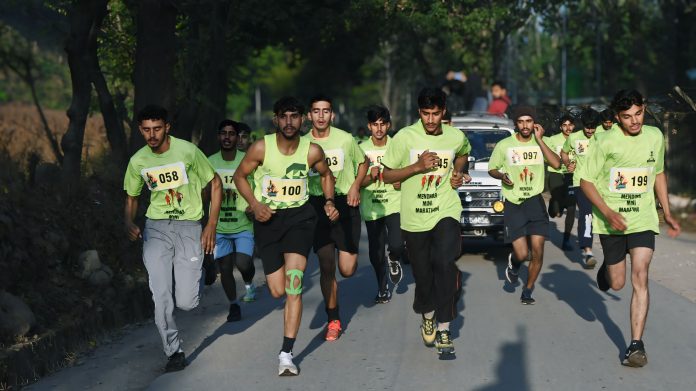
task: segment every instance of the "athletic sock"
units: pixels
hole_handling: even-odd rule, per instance
[[[450,322],[440,322],[437,327],[438,329],[438,331],[449,331],[449,328]]]
[[[339,315],[339,310],[337,305],[335,308],[326,308],[326,312],[328,317],[328,321],[330,322],[334,320],[340,320]]]
[[[291,353],[294,346],[294,345],[296,338],[283,337],[283,342],[281,352]]]
[[[434,316],[435,311],[431,311],[427,313],[424,313],[423,316],[424,317],[431,320],[435,317]]]

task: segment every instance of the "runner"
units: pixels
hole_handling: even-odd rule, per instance
[[[544,160],[553,168],[559,168],[561,164],[560,159],[543,141],[544,128],[535,122],[536,111],[532,106],[518,106],[513,111],[513,119],[516,125],[517,133],[496,143],[489,162],[489,175],[502,181],[503,186],[502,191],[505,198],[504,213],[505,239],[506,243],[512,243],[513,251],[508,258],[508,265],[505,272],[507,281],[511,284],[517,284],[521,264],[529,259],[528,279],[520,298],[522,304],[529,305],[536,303],[532,296],[534,286],[543,264],[544,243],[549,231],[549,219],[541,193],[544,188]],[[531,242],[531,259],[529,248]]]
[[[607,108],[599,114],[601,123],[596,127],[596,133],[600,133],[605,131],[609,131],[614,125],[614,115],[611,109]]]
[[[230,120],[223,120],[218,127],[218,139],[221,150],[208,158],[210,162],[222,180],[223,192],[221,211],[217,226],[214,259],[219,263],[222,285],[230,304],[227,322],[237,321],[241,319],[241,309],[237,301],[236,285],[233,270],[236,265],[244,281],[246,293],[242,300],[246,302],[251,302],[255,300],[255,288],[253,284],[255,269],[253,260],[254,238],[251,222],[245,213],[248,206],[247,202],[238,195],[233,180],[233,175],[245,155],[242,151],[237,151],[238,139],[237,129],[239,124]]]
[[[422,317],[421,335],[426,347],[435,346],[439,355],[452,355],[456,350],[448,327],[457,315],[457,302],[461,294],[461,274],[455,263],[460,255],[461,244],[460,233],[461,202],[456,190],[463,182],[472,180],[464,171],[470,146],[463,132],[450,126],[440,124],[446,109],[446,95],[442,90],[435,88],[425,88],[419,93],[418,102],[420,120],[402,130],[390,141],[382,163],[384,167],[383,175],[385,183],[401,183],[401,227],[409,250],[412,270],[416,285],[413,308]]]
[[[572,183],[575,166],[571,164],[568,166],[562,164],[560,168],[556,169],[550,166],[547,167],[548,175],[548,186],[551,196],[548,207],[548,213],[552,218],[561,217],[565,208],[566,212],[562,245],[561,247],[563,251],[571,251],[573,248],[570,242],[570,237],[574,223],[576,209],[574,196],[569,193],[569,188]],[[549,137],[544,137],[544,142],[555,154],[560,155],[563,146],[567,139],[573,132],[575,127],[573,118],[567,114],[561,117],[559,122],[561,132]]]
[[[592,252],[593,235],[592,230],[592,205],[579,187],[580,183],[580,178],[577,172],[586,162],[591,147],[595,140],[594,135],[599,122],[599,116],[597,112],[591,109],[586,109],[581,116],[581,121],[583,125],[582,131],[572,133],[566,140],[561,153],[561,158],[565,165],[571,167],[575,167],[573,174],[571,191],[574,193],[579,211],[578,222],[578,243],[583,261],[584,268],[589,269],[593,269],[597,263]]]
[[[182,370],[187,366],[173,312],[175,306],[183,310],[191,310],[199,304],[199,284],[204,253],[211,254],[215,246],[215,234],[222,197],[221,181],[203,153],[193,144],[170,136],[167,109],[149,104],[136,115],[139,129],[147,144],[131,157],[125,174],[124,189],[127,193],[125,211],[125,227],[131,241],[143,239],[143,261],[147,270],[154,303],[154,316],[168,360],[165,368],[167,372]],[[134,222],[138,207],[138,199],[144,183],[151,192],[145,227],[142,232]],[[202,231],[200,221],[203,216],[201,190],[211,182],[211,202],[208,222]]]
[[[385,184],[383,179],[381,161],[391,140],[387,133],[391,126],[390,112],[385,108],[378,106],[371,106],[367,112],[368,128],[373,136],[359,145],[370,160],[369,174],[362,181],[360,211],[368,232],[370,262],[375,270],[378,290],[375,299],[375,303],[382,304],[389,302],[392,294],[388,288],[387,273],[393,286],[398,285],[402,278],[403,274],[400,262],[404,249],[401,232],[399,211],[401,203],[400,183]],[[388,255],[385,256],[385,246],[388,247]]]
[[[237,149],[243,152],[246,152],[251,144],[252,140],[251,139],[251,129],[249,125],[241,122],[236,122],[237,126],[236,127],[238,135],[237,136]]]
[[[320,213],[331,221],[336,221],[339,215],[334,203],[334,189],[332,177],[321,148],[300,137],[300,130],[303,122],[304,108],[294,97],[284,97],[274,104],[276,132],[252,144],[234,176],[234,182],[243,198],[249,203],[254,214],[254,230],[269,289],[273,297],[279,298],[286,294],[284,314],[284,336],[279,358],[279,376],[296,376],[300,373],[293,361],[292,351],[299,328],[302,312],[302,292],[303,278],[317,218],[315,211],[308,203],[308,172],[311,167],[317,172],[324,197],[324,204]],[[256,186],[252,191],[248,176],[253,173]]]
[[[597,274],[597,283],[600,290],[605,291],[622,289],[626,279],[626,255],[630,254],[633,291],[631,302],[631,341],[621,362],[626,366],[641,367],[647,364],[647,357],[642,339],[649,306],[649,267],[654,250],[655,236],[660,231],[655,202],[655,193],[663,209],[665,222],[670,236],[675,237],[680,233],[680,225],[671,215],[668,197],[667,181],[664,171],[664,136],[658,128],[643,125],[645,105],[642,95],[634,90],[621,90],[614,96],[611,107],[616,116],[620,130],[607,132],[593,144],[586,163],[579,172],[582,191],[593,205],[594,229],[599,235],[604,254],[604,261]]]
[[[335,179],[335,205],[341,216],[339,222],[334,224],[322,213],[325,203],[319,178],[315,173],[310,171],[309,187],[310,201],[318,215],[314,238],[313,248],[319,259],[320,273],[320,283],[328,319],[327,329],[325,338],[328,342],[339,339],[342,329],[339,313],[337,281],[335,275],[337,265],[342,276],[346,278],[353,275],[357,267],[358,251],[361,227],[360,211],[358,207],[360,200],[360,185],[363,181],[367,171],[368,161],[350,133],[331,126],[333,115],[331,98],[321,95],[311,99],[308,117],[312,122],[312,127],[309,133],[305,136],[308,140],[321,146],[326,156],[326,161]],[[336,259],[336,250],[338,250],[338,263]]]

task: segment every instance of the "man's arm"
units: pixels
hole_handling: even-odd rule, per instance
[[[326,214],[330,221],[335,221],[339,218],[339,213],[335,207],[334,197],[335,191],[335,181],[332,173],[326,163],[323,149],[318,144],[310,144],[310,148],[308,156],[308,164],[319,173],[322,189],[325,199],[324,209]]]
[[[543,127],[539,124],[534,124],[534,136],[536,139],[537,143],[540,147],[543,155],[548,164],[555,169],[559,169],[561,166],[561,161],[559,156],[549,148],[543,140],[544,131]]]
[[[274,212],[267,205],[260,203],[255,197],[251,185],[248,180],[248,176],[260,165],[263,163],[265,152],[265,141],[262,139],[253,143],[249,148],[245,156],[239,166],[236,170],[233,179],[238,192],[246,200],[254,214],[255,219],[260,222],[268,221],[272,216]]]
[[[138,207],[138,196],[132,196],[127,194],[126,198],[124,214],[124,223],[126,232],[130,240],[134,241],[139,238],[142,238],[141,230],[134,222],[136,215]]]
[[[501,182],[508,186],[513,186],[513,182],[507,173],[500,172],[498,169],[492,169],[488,171],[489,175],[494,178],[503,181]]]
[[[608,221],[613,229],[619,231],[625,231],[627,228],[626,222],[622,215],[610,208],[602,198],[594,184],[584,179],[581,179],[580,186],[584,194],[590,201]]]
[[[436,153],[426,150],[421,154],[416,162],[402,168],[396,169],[392,169],[384,165],[383,177],[385,183],[389,184],[397,182],[402,182],[414,175],[426,172],[438,166],[439,160]]]
[[[654,191],[663,210],[665,223],[668,225],[668,236],[675,237],[680,234],[681,230],[679,223],[671,214],[668,195],[667,180],[666,175],[662,172],[656,175],[655,182]]]
[[[210,210],[207,223],[201,235],[201,240],[205,254],[213,254],[215,243],[216,228],[218,221],[222,198],[222,182],[218,174],[215,173],[212,180],[209,182],[210,190]]]
[[[471,178],[468,172],[468,154],[463,154],[465,155],[456,156],[454,162],[452,176],[451,175],[450,183],[453,189],[457,189],[465,183],[471,182]]]
[[[350,206],[358,206],[360,202],[360,188],[366,176],[369,165],[369,158],[365,155],[363,162],[358,165],[358,170],[355,179],[348,192],[347,197],[347,201]]]

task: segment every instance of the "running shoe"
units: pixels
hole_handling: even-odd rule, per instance
[[[436,338],[435,322],[434,319],[429,319],[422,315],[421,333],[423,341],[426,347],[430,347],[434,346]]]
[[[393,260],[387,256],[388,263],[389,273],[390,280],[394,286],[398,285],[401,280],[402,280],[403,276],[402,266],[398,260]]]
[[[505,271],[505,275],[507,280],[510,284],[515,284],[518,282],[519,276],[519,266],[515,267],[514,266],[512,261],[512,257],[513,255],[511,252],[508,257],[508,263],[507,267]]]
[[[333,320],[328,322],[326,335],[325,337],[326,341],[334,341],[338,339],[339,338],[342,331],[340,320]]]
[[[596,259],[594,257],[591,253],[584,255],[584,262],[583,267],[586,269],[594,269],[597,263]]]
[[[279,360],[279,366],[278,372],[279,376],[297,376],[299,373],[298,369],[293,362],[293,357],[292,352],[283,352],[281,351],[278,356]]]
[[[596,279],[597,285],[600,290],[605,292],[609,290],[610,286],[606,273],[607,269],[606,266],[606,262],[603,262],[603,263],[599,269],[597,275]]]
[[[439,355],[455,354],[454,344],[451,338],[449,330],[436,331],[435,347]]]
[[[632,341],[630,345],[627,349],[625,353],[624,357],[622,361],[622,365],[633,367],[644,367],[647,363],[647,356],[645,350],[644,345],[642,341]]]
[[[391,293],[388,289],[384,289],[386,290],[382,290],[378,291],[377,295],[375,298],[375,303],[378,304],[385,304],[389,302],[390,302],[392,294]]]
[[[239,304],[235,303],[231,303],[229,308],[229,312],[227,318],[227,322],[233,322],[241,320],[241,310]]]
[[[248,287],[246,289],[246,293],[244,297],[241,299],[245,302],[252,302],[256,300],[256,295],[255,290],[256,288],[253,283]]]
[[[523,288],[521,296],[520,299],[522,304],[525,305],[534,305],[535,301],[532,297],[532,289],[527,288]]]
[[[171,372],[180,371],[184,369],[187,365],[184,353],[180,351],[169,356],[168,361],[165,367],[165,372]]]

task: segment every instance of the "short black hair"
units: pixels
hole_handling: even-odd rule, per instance
[[[614,114],[611,109],[608,108],[599,113],[599,116],[602,122],[607,121],[614,121]]]
[[[241,122],[237,122],[236,125],[238,125],[234,128],[236,129],[238,134],[242,134],[244,133],[249,134],[251,133],[251,129],[249,125],[245,123]]]
[[[642,95],[636,90],[628,90],[624,89],[617,92],[614,97],[610,105],[610,107],[614,113],[618,114],[619,112],[627,110],[634,105],[638,105],[639,106],[644,104],[644,99]]]
[[[309,105],[310,109],[314,103],[324,101],[329,103],[332,109],[333,107],[333,103],[331,98],[324,94],[321,94],[321,93],[314,96],[310,99]]]
[[[227,126],[231,126],[237,133],[238,131],[237,126],[238,124],[234,121],[229,119],[225,119],[221,121],[218,126],[218,130],[222,130],[223,128]]]
[[[572,124],[574,124],[574,119],[570,114],[566,113],[559,118],[559,126],[563,124],[564,122],[568,121]]]
[[[491,85],[491,87],[498,86],[503,89],[506,89],[506,86],[504,82],[500,80],[495,80]]]
[[[376,105],[372,105],[367,108],[366,115],[368,122],[373,123],[381,119],[386,123],[391,123],[391,119],[389,110],[382,106]]]
[[[442,109],[446,109],[446,96],[445,92],[438,88],[431,87],[427,87],[422,89],[419,93],[418,98],[418,109],[432,109],[435,107]]]
[[[164,107],[152,104],[149,104],[142,108],[138,113],[136,117],[138,124],[140,124],[145,120],[161,120],[165,123],[168,123],[168,111]]]
[[[580,119],[584,128],[588,129],[591,128],[596,128],[600,123],[600,116],[598,112],[592,109],[585,109],[581,114]]]
[[[273,111],[275,115],[281,115],[286,112],[297,112],[302,115],[305,114],[305,109],[298,99],[290,96],[286,96],[281,98],[274,103],[273,107]]]

